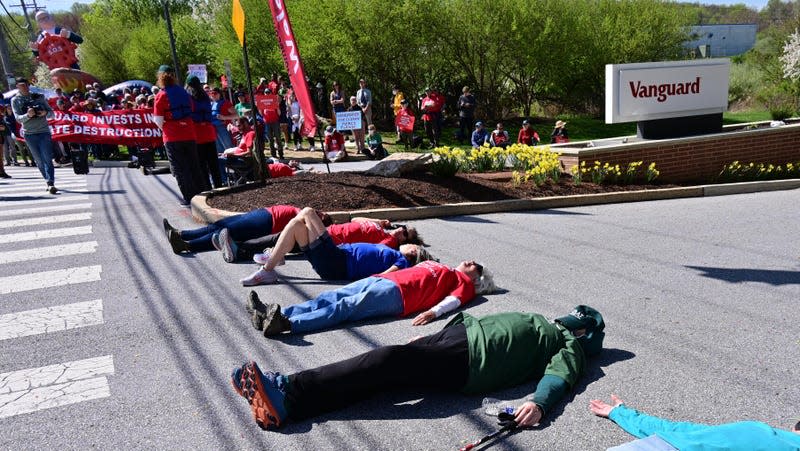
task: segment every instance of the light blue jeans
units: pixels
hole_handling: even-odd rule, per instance
[[[216,133],[216,149],[217,153],[221,153],[225,150],[229,148],[234,147],[231,136],[226,127],[224,123],[219,124],[215,125]]]
[[[24,138],[37,167],[46,181],[47,185],[54,185],[53,147],[53,145],[50,133],[39,133],[35,134],[25,134]]]
[[[334,290],[323,292],[314,299],[287,307],[282,313],[290,320],[292,333],[306,333],[331,327],[342,323],[377,317],[398,316],[403,312],[403,300],[398,286],[390,280],[378,277],[368,277]]]

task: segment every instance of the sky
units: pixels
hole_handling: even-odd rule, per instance
[[[739,1],[725,0],[703,0],[698,3],[705,4],[726,5],[730,5],[739,4],[743,3],[749,7],[760,11],[768,2],[768,0],[743,0]]]

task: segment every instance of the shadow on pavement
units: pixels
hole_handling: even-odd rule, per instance
[[[776,286],[783,285],[795,285],[800,284],[800,271],[774,270],[769,270],[742,268],[726,268],[693,266],[685,265],[685,267],[699,271],[702,277],[712,278],[732,283],[751,282],[761,282]]]

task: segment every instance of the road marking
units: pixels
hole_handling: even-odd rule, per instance
[[[103,309],[102,300],[97,300],[75,303],[8,314],[0,315],[0,340],[10,339],[34,335],[50,333],[72,329],[103,324]]]
[[[84,213],[80,213],[50,216],[26,218],[13,220],[0,221],[0,228],[9,228],[48,224],[53,224],[65,222],[82,221],[91,219],[91,212]]]
[[[9,243],[42,239],[56,238],[81,235],[92,234],[92,225],[84,226],[35,231],[10,234],[0,235],[0,243]]]
[[[0,264],[12,263],[65,256],[94,253],[98,244],[95,240],[87,242],[71,243],[43,247],[22,249],[20,250],[0,252]]]
[[[37,185],[45,181],[40,174],[39,176],[31,179],[15,177],[12,179],[8,179],[4,182],[0,183],[0,186],[16,186]],[[68,176],[56,177],[56,181],[60,183],[85,182],[86,180],[86,176],[75,175],[73,176]]]
[[[99,357],[36,368],[0,373],[0,418],[8,417],[36,411],[110,396],[110,389],[106,375],[114,374],[113,355]]]
[[[44,192],[45,183],[40,184],[35,184],[28,186],[22,186],[10,188],[0,188],[0,195],[3,195],[11,193],[15,193],[21,191],[27,191],[32,189],[38,186],[42,186]],[[77,182],[71,183],[67,183],[55,185],[58,187],[61,188],[73,188],[86,187],[86,181],[81,182]]]
[[[78,210],[91,208],[92,204],[90,203],[75,203],[77,204],[55,205],[47,207],[11,209],[5,209],[0,210],[0,217],[20,216],[41,213],[49,213],[65,211]]]
[[[101,265],[77,267],[42,272],[21,274],[16,276],[0,277],[0,294],[6,294],[53,287],[67,285],[96,281],[100,281]]]
[[[34,197],[51,198],[53,195],[46,192],[43,186],[41,190],[21,192],[17,193],[17,192],[6,195],[0,193],[0,200],[4,200],[27,197]],[[69,193],[87,193],[89,189],[81,188],[79,189],[69,189]],[[62,195],[69,194],[64,190],[60,191]]]
[[[5,207],[12,207],[30,205],[36,204],[37,205],[55,203],[57,202],[62,203],[72,201],[82,201],[89,200],[89,196],[84,194],[82,195],[74,195],[70,194],[69,196],[61,196],[55,197],[48,194],[48,198],[18,201],[4,201],[0,200],[0,206]]]

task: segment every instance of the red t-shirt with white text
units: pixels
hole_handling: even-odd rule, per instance
[[[450,295],[457,297],[463,305],[475,298],[475,289],[474,284],[468,276],[460,271],[443,264],[429,260],[418,264],[414,267],[376,276],[391,280],[399,287],[404,305],[402,316],[429,309],[437,304]]]

